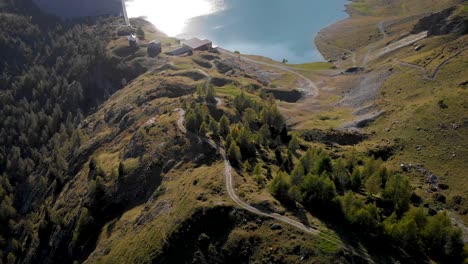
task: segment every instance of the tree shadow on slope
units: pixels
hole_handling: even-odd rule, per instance
[[[335,204],[330,204],[326,206],[309,207],[305,208],[313,215],[319,218],[328,229],[333,230],[342,242],[353,250],[358,256],[363,257],[367,254],[375,263],[394,263],[398,261],[405,263],[429,263],[426,256],[412,251],[412,257],[403,251],[387,238],[381,235],[373,233],[369,228],[354,226],[346,222],[340,210],[339,205]]]
[[[236,252],[228,252],[224,246],[228,240],[232,231],[236,226],[252,216],[244,214],[231,207],[222,206],[213,208],[200,208],[188,219],[179,225],[175,231],[171,235],[161,250],[152,258],[152,263],[247,263],[249,258],[252,253],[253,248],[246,247],[237,248]]]

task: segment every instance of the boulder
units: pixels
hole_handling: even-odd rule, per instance
[[[443,195],[439,193],[435,193],[437,194],[434,194],[434,201],[442,203],[446,203],[446,197]]]
[[[282,226],[278,224],[274,223],[276,224],[272,224],[270,227],[271,230],[281,230],[282,228]]]

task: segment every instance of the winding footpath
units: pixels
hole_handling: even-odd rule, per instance
[[[319,94],[319,90],[316,84],[312,81],[303,75],[297,72],[286,66],[278,65],[277,64],[260,61],[255,60],[244,56],[242,56],[242,60],[245,61],[256,64],[263,65],[269,67],[276,68],[282,71],[284,71],[292,74],[295,75],[301,79],[304,84],[299,87],[298,88],[299,91],[305,94],[306,97],[311,97],[316,98]],[[224,54],[228,55],[232,57],[238,57],[238,55],[231,52],[230,51],[219,48],[220,51]]]
[[[201,69],[199,69],[197,68],[196,70],[206,77],[206,81],[205,86],[206,89],[209,88],[210,83],[211,85],[212,78],[207,72]]]
[[[232,201],[238,206],[247,211],[256,215],[268,218],[271,218],[291,226],[306,233],[313,235],[330,243],[336,245],[353,254],[365,259],[370,263],[374,263],[367,253],[361,250],[350,248],[335,238],[323,233],[316,229],[307,226],[293,219],[274,213],[270,213],[264,212],[252,206],[240,199],[240,197],[236,194],[233,182],[232,167],[227,156],[225,149],[216,143],[214,140],[196,135],[188,131],[187,130],[184,124],[185,120],[185,110],[180,108],[175,110],[178,111],[180,116],[177,122],[177,126],[182,133],[196,137],[216,149],[223,159],[225,167],[224,174],[227,192]]]

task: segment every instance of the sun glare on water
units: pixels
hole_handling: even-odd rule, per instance
[[[128,17],[137,17],[144,16],[160,30],[170,36],[176,36],[182,34],[185,26],[190,19],[196,17],[209,14],[217,11],[215,1],[211,0],[132,0],[126,2]]]

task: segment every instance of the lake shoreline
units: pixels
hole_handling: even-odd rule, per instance
[[[317,33],[314,38],[314,42],[315,46],[324,59],[324,61],[330,62],[332,59],[330,58],[326,59],[326,52],[322,49],[321,48],[319,42],[318,42],[320,37],[326,32],[332,28],[337,26],[339,24],[347,21],[351,19],[352,19],[352,15],[349,9],[349,7],[352,3],[355,0],[347,0],[348,3],[344,5],[345,9],[344,12],[349,16],[341,20],[336,21],[323,28],[318,32]]]

